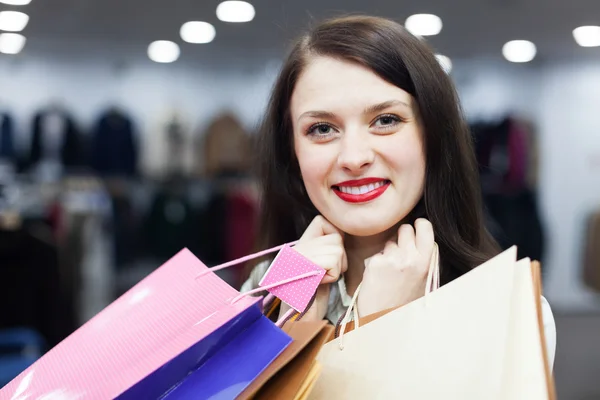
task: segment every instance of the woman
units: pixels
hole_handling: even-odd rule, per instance
[[[345,312],[356,289],[361,284],[357,302],[359,315],[363,317],[405,305],[422,296],[435,242],[439,245],[441,284],[446,284],[496,255],[500,251],[484,226],[476,161],[470,136],[452,83],[425,42],[413,36],[395,22],[375,17],[346,17],[323,22],[298,41],[284,65],[275,85],[259,144],[260,176],[262,182],[261,249],[300,239],[295,250],[327,271],[312,305],[302,319],[327,319],[335,324]],[[555,335],[553,319],[548,304],[543,300],[549,350],[553,361]],[[268,267],[268,261],[256,266],[241,291],[255,288]],[[290,309],[282,305],[280,315]]]

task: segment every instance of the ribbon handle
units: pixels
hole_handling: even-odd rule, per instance
[[[234,266],[253,259],[275,252],[280,250],[286,246],[292,246],[297,245],[298,241],[288,243],[284,244],[265,250],[242,257],[238,259],[234,260],[215,266],[203,271],[195,277],[197,279],[212,272],[214,272]]]
[[[298,241],[288,243],[284,244],[239,258],[207,269],[196,275],[195,279],[198,279],[208,274],[237,265],[242,263],[280,250],[287,246],[291,247],[297,244]],[[263,286],[257,288],[241,294],[232,299],[231,304],[234,304],[243,298],[262,292],[269,289],[287,284],[296,281],[314,276],[319,275],[320,271],[312,271],[303,274]],[[295,309],[291,308],[275,323],[279,328],[296,313]],[[268,294],[263,301],[263,304],[268,304],[276,297],[272,294]]]

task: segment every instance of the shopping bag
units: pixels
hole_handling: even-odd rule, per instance
[[[314,399],[388,399],[393,398],[416,399],[449,399],[453,400],[508,399],[546,400],[555,398],[554,385],[547,358],[541,317],[539,265],[526,259],[516,262],[517,250],[513,247],[450,283],[430,293],[439,281],[439,266],[430,268],[427,293],[424,297],[344,334],[343,325],[338,338],[325,345],[316,359],[322,364],[322,372],[309,398]]]
[[[195,394],[200,398],[215,396],[224,391],[234,397],[238,394],[293,341],[288,335],[263,316],[261,299],[242,295],[218,277],[188,250],[183,250],[102,311],[27,369],[0,391],[0,399],[58,398],[65,399],[150,399],[162,397],[181,384],[190,373],[200,368],[207,384]],[[231,265],[280,249],[275,248],[231,262]]]
[[[245,400],[249,399],[258,400],[298,400],[306,398],[319,375],[321,367],[315,358],[324,344],[331,339],[334,327],[324,321],[290,321],[284,325],[283,330],[293,338],[292,344],[256,379],[252,383],[245,391],[238,396],[238,400]]]
[[[277,353],[272,349],[280,349],[282,342],[282,331],[274,329],[275,325],[264,316],[242,335],[238,335],[214,356],[190,374],[161,398],[170,400],[179,399],[196,399],[229,400],[235,399],[239,394],[261,374],[264,369],[277,359]],[[285,346],[291,342],[286,340]],[[134,398],[147,398],[145,397],[130,397]]]

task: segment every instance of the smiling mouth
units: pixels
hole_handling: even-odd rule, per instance
[[[334,193],[341,199],[347,202],[354,203],[364,203],[376,199],[384,193],[392,182],[388,180],[382,180],[358,186],[338,186],[336,185],[332,186]]]

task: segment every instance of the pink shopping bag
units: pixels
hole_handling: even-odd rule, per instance
[[[50,399],[149,399],[160,398],[173,389],[194,371],[212,369],[202,376],[209,377],[215,375],[215,371],[225,371],[225,377],[219,382],[209,379],[206,393],[198,398],[227,398],[240,392],[290,344],[291,338],[262,315],[261,299],[242,295],[218,277],[186,248],[106,308],[27,369],[0,391],[0,400]],[[295,280],[311,279],[325,272],[310,266],[310,271],[280,283],[290,288]],[[257,257],[285,246],[281,246],[222,265],[215,270]],[[280,286],[275,282],[264,289]],[[254,357],[248,357],[248,348],[253,352]]]

